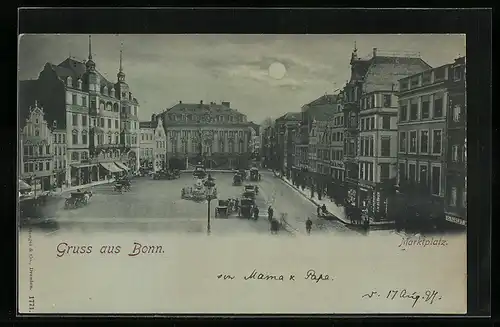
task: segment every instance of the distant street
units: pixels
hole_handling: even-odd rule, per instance
[[[198,203],[180,198],[181,189],[192,184],[194,180],[191,174],[186,173],[176,180],[152,180],[148,178],[137,178],[132,181],[131,191],[121,194],[114,191],[111,184],[97,186],[92,188],[94,194],[88,205],[77,209],[65,210],[63,200],[59,204],[54,216],[49,218],[45,226],[46,232],[55,233],[60,230],[95,231],[141,231],[145,232],[168,231],[176,233],[207,233],[207,201]],[[338,232],[343,233],[355,233],[339,222],[326,221],[315,218],[316,209],[314,205],[270,173],[263,171],[261,181],[255,183],[260,187],[256,202],[260,210],[260,217],[257,221],[237,217],[236,213],[227,218],[214,218],[217,199],[211,202],[211,234],[258,233],[269,233],[269,224],[267,218],[267,207],[272,204],[275,217],[279,219],[285,213],[289,232],[282,231],[283,236],[305,232],[305,220],[309,215],[314,223],[312,233]],[[232,186],[232,173],[213,173],[218,191],[219,199],[241,196],[243,186]]]

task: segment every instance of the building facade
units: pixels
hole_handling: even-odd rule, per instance
[[[153,169],[155,171],[161,170],[167,168],[166,145],[166,134],[163,128],[163,123],[161,117],[155,114],[153,114],[150,121],[140,122],[140,163],[141,167]]]
[[[398,148],[398,193],[404,197],[405,204],[413,206],[422,214],[418,215],[423,218],[442,216],[445,203],[444,199],[446,187],[445,182],[447,154],[446,148],[447,130],[447,106],[449,102],[448,81],[450,74],[450,64],[427,70],[400,80],[399,85]]]
[[[36,101],[34,105],[29,107],[29,114],[23,125],[21,134],[22,146],[20,173],[20,178],[30,185],[35,195],[39,192],[52,190],[54,180],[53,163],[53,151],[52,147],[53,135],[45,116],[43,109]]]
[[[66,134],[66,130],[60,129],[56,129],[52,131],[53,141],[53,162],[55,181],[56,186],[60,188],[65,186],[67,179],[68,172],[67,157]]]
[[[208,168],[228,168],[247,167],[249,163],[251,134],[246,116],[231,107],[229,102],[223,102],[219,104],[212,102],[205,104],[201,100],[199,104],[187,103],[180,102],[160,114],[167,134],[167,155],[170,168],[186,169],[186,163],[192,165],[201,162]]]
[[[446,221],[461,226],[467,226],[467,113],[466,90],[466,61],[465,57],[461,57],[448,67],[448,101],[446,119],[446,133],[447,141],[445,181],[445,217]]]
[[[89,36],[89,50],[88,59],[83,62],[70,57],[57,65],[46,63],[37,80],[21,81],[19,91],[19,110],[21,118],[27,115],[26,110],[33,99],[39,99],[41,105],[47,108],[45,114],[49,122],[55,122],[54,129],[66,131],[66,161],[69,168],[66,175],[66,184],[74,186],[90,183],[138,167],[139,161],[138,149],[139,145],[137,135],[139,131],[138,116],[139,106],[126,83],[122,65],[122,54],[120,50],[119,69],[116,83],[108,81],[96,68],[96,64],[92,58],[91,38]]]
[[[295,141],[298,129],[299,128],[302,115],[300,112],[289,112],[275,120],[275,125],[280,132],[284,134],[281,140],[284,143],[279,145],[279,149],[282,149],[282,156],[281,165],[280,169],[284,172],[287,177],[290,178],[294,164],[295,152]]]
[[[343,91],[343,104],[345,128],[344,133],[344,158],[346,170],[345,181],[347,192],[346,202],[353,206],[365,209],[369,217],[379,220],[389,219],[390,200],[393,196],[397,173],[397,152],[396,148],[397,140],[397,113],[398,107],[396,98],[397,82],[402,77],[409,76],[431,68],[416,54],[409,54],[381,53],[374,48],[371,57],[364,59],[359,59],[355,48],[351,57],[351,76]]]

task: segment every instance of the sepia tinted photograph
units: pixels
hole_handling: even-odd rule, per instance
[[[23,34],[19,38],[18,97],[18,212],[20,284],[23,312],[66,313],[121,313],[208,312],[287,313],[311,312],[370,313],[388,312],[453,313],[465,311],[466,293],[467,164],[466,35],[451,34],[323,35],[241,35]],[[283,279],[294,284],[289,273],[273,272],[271,268],[244,265],[245,261],[283,267],[305,264],[297,278],[323,285],[356,283],[360,294],[350,295],[334,309],[326,305],[334,293],[317,287],[275,292],[272,303],[248,304],[254,293],[267,294]],[[410,286],[388,286],[380,290],[362,288],[362,282],[354,282],[368,273],[386,281],[412,279]],[[342,256],[344,280],[312,267],[315,263],[328,271],[331,252]],[[165,269],[179,281],[157,286]],[[129,279],[113,280],[113,273],[124,269]],[[235,299],[236,290],[249,293],[249,299]],[[207,299],[221,292],[227,295],[222,301]],[[303,297],[310,303],[304,306],[292,298]],[[168,297],[166,308],[159,304],[161,296]],[[249,279],[261,284],[247,290]],[[125,290],[137,300],[125,301]],[[214,287],[219,282],[232,289]],[[74,286],[75,279],[86,281]]]

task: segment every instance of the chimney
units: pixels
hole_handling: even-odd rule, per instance
[[[182,101],[180,99],[179,104],[182,104]]]
[[[373,48],[373,57],[376,57],[377,53],[377,48]]]
[[[230,108],[230,102],[226,102],[224,100],[221,104],[226,107],[229,108]]]

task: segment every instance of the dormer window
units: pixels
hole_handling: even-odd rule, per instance
[[[69,75],[67,78],[67,85],[68,87],[72,87],[73,86],[72,79]]]
[[[82,80],[79,78],[77,81],[77,86],[80,91],[82,88]]]

